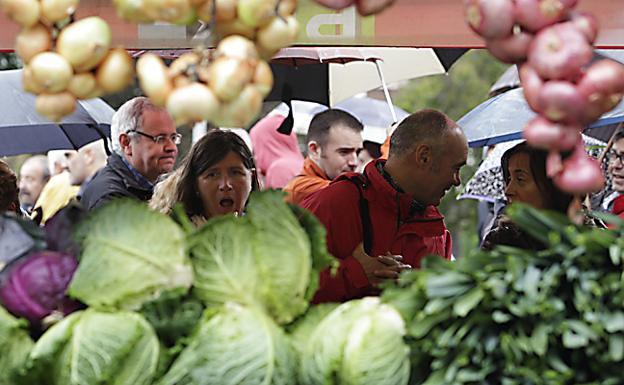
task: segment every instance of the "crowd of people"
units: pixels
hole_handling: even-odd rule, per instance
[[[314,302],[338,302],[378,293],[381,282],[396,279],[403,270],[420,267],[422,257],[432,254],[453,260],[451,237],[438,206],[447,192],[461,183],[460,170],[467,163],[468,143],[460,126],[439,110],[425,109],[411,114],[398,124],[385,146],[365,147],[362,137],[363,124],[354,116],[344,111],[329,109],[314,116],[310,123],[305,144],[306,158],[300,152],[296,135],[277,132],[285,117],[271,114],[258,122],[250,131],[254,152],[237,133],[224,130],[211,130],[193,145],[176,167],[181,136],[167,111],[152,104],[147,98],[137,97],[123,104],[114,115],[111,127],[111,154],[107,155],[103,140],[90,143],[76,151],[49,152],[48,156],[36,155],[24,161],[18,176],[0,160],[0,211],[27,216],[42,224],[68,203],[78,201],[87,210],[94,210],[114,199],[127,197],[145,202],[153,209],[168,214],[180,203],[193,224],[200,226],[209,219],[226,214],[243,215],[252,191],[267,188],[284,189],[286,202],[311,210],[327,229],[328,251],[341,261],[337,273],[323,272]],[[568,215],[571,204],[580,200],[559,190],[546,174],[546,153],[523,143],[505,152],[502,162],[507,203],[522,202],[537,208],[552,210]],[[492,223],[483,242],[483,248],[489,249],[501,244],[537,250],[543,247],[521,231],[502,214]],[[624,132],[615,135],[609,166],[613,187],[620,195],[613,203],[613,213],[624,217]]]

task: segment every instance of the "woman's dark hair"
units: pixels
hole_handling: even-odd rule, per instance
[[[0,213],[11,210],[19,212],[18,187],[16,174],[14,173],[4,161],[0,160]]]
[[[573,198],[573,196],[564,192],[554,185],[553,180],[546,175],[546,161],[548,153],[546,151],[529,146],[525,141],[506,151],[501,158],[501,163],[504,180],[506,185],[508,184],[510,179],[509,166],[509,161],[512,156],[519,153],[526,153],[529,157],[530,170],[540,193],[541,193],[548,209],[565,214]]]
[[[203,214],[203,206],[196,188],[196,180],[200,176],[209,168],[215,165],[223,159],[231,152],[233,152],[240,156],[245,167],[252,172],[252,191],[258,191],[259,187],[253,155],[243,140],[236,134],[230,131],[212,130],[194,144],[190,151],[184,159],[181,166],[182,170],[178,183],[179,187],[177,191],[177,201],[182,202],[187,213],[190,216]]]

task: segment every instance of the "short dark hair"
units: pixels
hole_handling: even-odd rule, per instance
[[[234,152],[242,158],[244,166],[252,172],[252,191],[259,190],[259,186],[254,159],[252,153],[243,140],[236,133],[229,131],[224,131],[216,129],[209,132],[196,143],[184,159],[181,166],[182,169],[178,185],[176,201],[182,202],[186,212],[190,216],[199,215],[203,215],[203,205],[201,200],[197,193],[196,186],[196,179],[200,176],[208,169],[226,157],[230,152]]]
[[[335,125],[342,125],[358,133],[363,130],[363,126],[360,121],[348,112],[338,109],[328,109],[315,115],[312,119],[310,123],[307,135],[307,142],[314,141],[318,142],[322,147],[326,144],[330,129]]]
[[[618,125],[618,127],[616,130],[616,131],[613,136],[613,142],[617,141],[621,139],[624,139],[624,126]]]
[[[415,146],[427,142],[443,138],[451,129],[458,126],[442,112],[432,109],[422,109],[406,117],[398,126],[392,135],[390,141],[389,157],[401,157],[411,153]]]
[[[520,153],[526,153],[529,157],[530,170],[538,189],[545,201],[548,209],[565,214],[573,198],[573,196],[561,190],[555,186],[552,179],[547,176],[546,171],[546,160],[548,155],[547,151],[539,149],[529,146],[525,141],[508,150],[504,153],[501,159],[501,164],[505,186],[509,183],[510,178],[509,165],[510,158],[514,155]]]
[[[12,204],[14,204],[13,208],[17,211],[19,207],[17,178],[15,174],[4,161],[0,160],[0,214],[10,209]]]

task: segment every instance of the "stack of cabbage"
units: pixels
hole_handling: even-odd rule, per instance
[[[324,229],[311,214],[285,204],[281,194],[275,192],[253,193],[246,216],[241,217],[227,216],[213,219],[200,229],[193,228],[182,215],[178,215],[179,224],[169,217],[151,211],[142,204],[130,201],[119,201],[104,207],[82,222],[76,233],[81,249],[79,264],[67,293],[87,305],[86,309],[71,314],[50,328],[33,344],[23,324],[7,313],[0,311],[0,384],[76,385],[107,384],[123,385],[216,384],[406,384],[409,377],[409,350],[403,342],[404,325],[397,311],[373,298],[313,308],[307,313],[309,301],[317,288],[319,271],[337,263],[326,251]]]

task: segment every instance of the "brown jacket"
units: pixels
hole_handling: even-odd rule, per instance
[[[301,173],[290,181],[283,189],[287,194],[286,201],[298,205],[309,195],[328,186],[331,181],[324,172],[313,160],[306,158]]]

